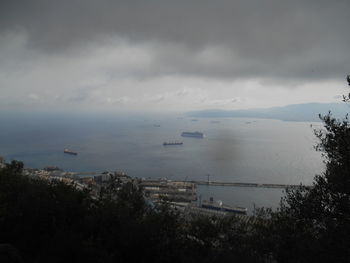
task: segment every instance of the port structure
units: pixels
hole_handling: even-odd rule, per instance
[[[150,179],[145,179],[140,182],[140,186],[142,187],[144,191],[146,196],[153,200],[157,201],[161,201],[162,199],[167,200],[174,202],[180,202],[189,203],[197,200],[196,189],[196,184],[191,182],[182,181],[178,181]]]

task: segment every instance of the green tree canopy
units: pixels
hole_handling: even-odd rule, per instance
[[[321,174],[315,176],[313,186],[288,189],[286,195],[281,203],[280,211],[273,214],[274,238],[278,238],[274,248],[275,258],[282,262],[350,262],[350,244],[349,240],[350,232],[350,126],[348,116],[343,119],[335,119],[330,112],[326,115],[320,117],[324,124],[323,129],[315,130],[315,134],[319,141],[315,148],[323,154],[325,165],[325,171]]]

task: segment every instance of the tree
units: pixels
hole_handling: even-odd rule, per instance
[[[350,93],[347,95],[343,95],[343,101],[346,102],[350,102]],[[347,75],[347,80],[349,87],[350,85],[350,75]]]
[[[325,171],[321,174],[316,176],[312,188],[302,186],[298,188],[288,189],[286,195],[281,204],[280,211],[273,215],[273,231],[276,244],[274,249],[275,257],[278,261],[285,262],[350,262],[350,243],[348,242],[350,234],[350,125],[348,115],[344,118],[340,120],[333,117],[330,111],[327,115],[320,117],[324,124],[324,128],[319,130],[315,130],[315,134],[319,141],[316,150],[321,151],[324,158],[325,165]],[[344,97],[344,101],[349,101],[350,95]],[[350,86],[350,78],[348,75],[347,79]]]

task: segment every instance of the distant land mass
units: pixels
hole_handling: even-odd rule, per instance
[[[306,103],[304,104],[293,104],[285,106],[279,107],[264,108],[240,110],[226,110],[212,109],[196,111],[187,112],[186,115],[190,117],[205,118],[253,118],[274,119],[286,121],[320,121],[319,114],[326,115],[330,110],[334,117],[339,118],[344,118],[346,114],[350,112],[350,105],[345,103]]]

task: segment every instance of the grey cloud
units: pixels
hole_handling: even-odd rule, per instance
[[[102,40],[117,36],[127,39],[132,43],[153,43],[157,48],[154,62],[145,75],[170,74],[194,75],[208,77],[233,78],[250,78],[305,79],[336,78],[344,76],[350,68],[350,35],[348,34],[350,2],[346,0],[328,1],[324,0],[294,1],[268,0],[240,0],[236,1],[222,0],[213,1],[209,0],[151,0],[147,1],[125,0],[121,1],[103,0],[63,0],[59,1],[33,0],[22,1],[12,0],[1,2],[0,15],[0,29],[2,33],[15,32],[23,32],[28,35],[29,47],[49,53],[58,53],[81,49],[87,45],[99,45]],[[207,54],[203,51],[217,48],[217,53]]]

